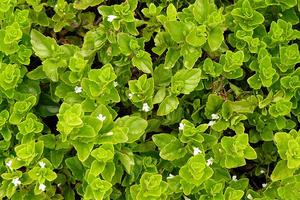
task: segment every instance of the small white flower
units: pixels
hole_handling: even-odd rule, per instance
[[[46,190],[46,185],[44,185],[43,183],[39,185],[39,190],[44,191]]]
[[[206,162],[206,165],[209,166],[213,164],[214,160],[211,156]]]
[[[60,187],[61,185],[61,183],[58,183],[57,186]]]
[[[144,103],[142,107],[142,110],[145,112],[149,112],[150,110],[150,108],[148,104],[146,103]]]
[[[263,183],[262,186],[264,188],[268,185],[265,183]]]
[[[134,94],[130,93],[128,95],[129,99],[132,99],[133,95]]]
[[[198,153],[202,153],[202,152],[198,147],[194,147],[193,150],[193,154],[194,156],[200,154]]]
[[[108,136],[112,136],[113,134],[113,132],[111,131],[105,134]]]
[[[114,81],[113,83],[114,87],[117,87],[119,85],[118,82]]]
[[[9,160],[6,164],[6,166],[10,169],[12,169],[11,164],[12,166],[12,160]]]
[[[12,181],[12,182],[14,185],[16,187],[21,184],[21,180],[20,182],[19,178],[14,178]]]
[[[168,177],[166,178],[169,179],[175,178],[174,177],[174,175],[170,173]]]
[[[182,196],[184,197],[184,200],[192,200],[186,196]]]
[[[237,181],[237,176],[235,175],[233,175],[232,178],[233,181]]]
[[[217,122],[213,121],[209,121],[208,126],[211,126],[215,124]]]
[[[107,20],[107,21],[111,22],[118,17],[114,15],[108,15]]]
[[[260,172],[261,174],[265,173],[265,170],[261,169]]]
[[[45,163],[42,161],[40,161],[39,164],[41,168],[45,168],[46,163]]]
[[[74,90],[76,94],[77,92],[77,94],[82,92],[82,87],[78,86],[75,86]]]
[[[219,115],[217,114],[211,114],[212,121],[213,120],[218,120],[219,119]]]
[[[249,200],[253,200],[253,198],[251,194],[248,194],[247,197]]]
[[[181,123],[179,125],[179,130],[183,130],[184,129],[184,125],[185,124]]]
[[[103,122],[106,118],[107,117],[101,114],[100,113],[97,117],[97,119]]]

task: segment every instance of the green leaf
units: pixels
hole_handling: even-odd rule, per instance
[[[89,156],[91,151],[92,151],[94,144],[92,143],[87,143],[76,141],[72,141],[72,144],[76,150],[78,155],[78,159],[82,162],[84,162]]]
[[[14,22],[14,23],[6,27],[5,31],[4,42],[4,43],[9,44],[16,42],[17,42],[21,39],[22,35],[22,30],[20,28],[19,24],[16,22]]]
[[[160,151],[160,157],[166,160],[170,160],[170,161],[181,158],[186,154],[186,149],[184,148],[183,147],[181,143],[175,136],[168,134],[155,134],[157,135],[153,135],[152,138],[155,144],[159,147]]]
[[[290,113],[292,107],[292,103],[288,101],[284,100],[281,100],[277,102],[276,103],[271,105],[269,108],[269,112],[271,116],[275,117],[282,116],[286,115]]]
[[[91,7],[98,5],[103,2],[105,1],[103,0],[75,0],[74,4],[74,8],[82,10],[88,9],[86,8]]]
[[[51,162],[54,167],[54,168],[58,168],[62,162],[64,158],[64,151],[60,150],[54,150],[56,151],[51,151],[50,156]],[[46,142],[45,145],[48,145]]]
[[[256,73],[256,74],[247,79],[247,81],[250,87],[254,89],[260,89],[262,85],[259,75],[259,74]]]
[[[176,96],[172,95],[171,96],[167,96],[162,102],[159,106],[158,110],[157,111],[157,115],[159,116],[163,116],[168,114],[172,112],[178,107],[179,103],[179,102]]]
[[[19,124],[18,123],[18,128],[21,134],[25,135],[31,133],[38,133],[42,131],[43,129],[43,124],[39,122],[37,117],[32,113],[29,113],[24,121]]]
[[[36,54],[38,56],[43,59],[46,58],[52,57],[56,52],[58,48],[58,46],[53,38],[47,37],[35,30],[32,30],[31,33],[31,41],[32,47]]]
[[[91,152],[91,156],[92,156],[98,160],[99,161],[107,162],[108,161],[112,159],[113,159],[114,155],[114,149],[112,145],[110,144],[105,144],[100,147],[96,149],[95,149]]]
[[[132,49],[130,47],[130,43],[131,41],[135,41],[136,42],[135,38],[129,35],[130,34],[123,33],[119,33],[117,36],[118,46],[123,54],[128,56],[132,53]]]
[[[134,166],[135,166],[135,162],[133,153],[129,150],[123,150],[122,152],[118,152],[118,158],[124,167],[127,173],[130,174],[131,174]]]
[[[184,23],[180,21],[168,21],[166,22],[165,22],[164,26],[166,30],[170,35],[173,40],[178,43],[183,42],[185,41],[185,37],[187,33],[187,29],[185,23]]]
[[[0,80],[0,86],[5,90],[14,89],[19,81],[21,77],[21,71],[19,66],[15,65],[7,64],[9,65],[4,64],[3,63],[1,67]]]
[[[168,20],[172,21],[176,21],[177,13],[176,7],[175,7],[172,3],[168,5],[167,10],[167,14]]]
[[[149,53],[141,50],[142,51],[138,51],[138,52],[132,59],[132,64],[140,70],[144,72],[145,73],[153,73],[152,62],[152,61],[151,57]]]
[[[138,107],[142,108],[143,104],[146,103],[150,106],[151,106],[154,92],[154,82],[153,78],[148,78],[147,80],[147,75],[145,74],[141,76],[140,76],[138,80],[132,80],[128,81],[129,89],[132,96],[130,98],[131,101]]]
[[[288,141],[292,139],[292,136],[286,133],[282,132],[277,132],[279,133],[276,133],[274,137],[274,141],[278,149],[278,152],[280,156],[282,159],[286,159],[287,158],[286,156],[288,149]]]
[[[223,68],[225,72],[229,72],[234,71],[240,69],[240,66],[242,66],[244,59],[244,55],[243,51],[239,51],[235,52],[227,51],[225,55],[225,66],[224,64]],[[223,59],[223,58],[224,57],[220,58]]]
[[[238,200],[242,199],[242,198],[244,194],[245,193],[241,190],[236,190],[230,187],[228,187],[227,189],[226,187],[225,194],[225,199],[228,200]]]
[[[119,118],[116,122],[116,124],[121,127],[125,127],[128,128],[128,132],[127,136],[128,138],[127,143],[131,143],[137,140],[144,134],[146,129],[148,125],[147,121],[139,117],[135,116],[125,116],[121,118]]]
[[[114,144],[123,143],[127,142],[128,138],[127,136],[128,132],[128,128],[126,127],[120,127],[116,126],[110,131],[102,135],[97,142],[97,143],[104,144]]]
[[[209,32],[208,33],[208,39],[207,37],[208,44],[211,50],[211,51],[215,51],[219,49],[224,39],[223,31],[220,27],[216,27]]]
[[[193,7],[193,14],[195,18],[199,23],[203,24],[206,20],[209,14],[210,10],[210,4],[209,0],[196,0]]]
[[[210,94],[208,97],[206,104],[205,111],[205,115],[209,118],[211,118],[211,115],[217,113],[221,108],[224,101],[221,96],[216,95],[214,94]]]
[[[179,49],[172,47],[170,48],[168,48],[168,50],[166,54],[165,61],[164,65],[165,69],[169,69],[173,68],[178,60],[181,56],[181,51]]]
[[[166,89],[167,88],[163,87],[159,89],[155,95],[153,99],[153,104],[156,104],[161,103],[164,99],[166,95]]]
[[[195,64],[199,57],[201,57],[202,53],[201,49],[196,48],[188,45],[186,45],[181,48],[181,53],[183,56],[183,63],[186,68],[191,69]]]
[[[206,26],[202,25],[202,26],[197,27],[191,30],[186,37],[186,42],[195,47],[199,47],[205,44],[207,39]]]
[[[33,155],[34,157],[35,149],[35,145],[34,141],[29,142],[31,143],[23,144],[16,146],[15,150],[18,157],[25,160],[31,158]]]
[[[204,72],[205,72],[211,76],[213,77],[217,77],[221,75],[223,71],[223,66],[221,64],[213,62],[210,58],[206,58],[203,64],[203,68]]]
[[[271,175],[271,180],[274,181],[282,180],[289,177],[293,176],[293,175],[295,171],[295,169],[289,169],[287,166],[287,162],[283,160],[280,160],[276,165],[274,170],[273,171]]]
[[[102,173],[101,174],[103,178],[107,181],[111,182],[113,177],[115,174],[115,170],[116,170],[114,162],[108,162],[105,167]]]
[[[228,102],[230,107],[231,107],[232,111],[239,113],[253,113],[255,109],[257,106],[257,102],[255,98],[252,98],[255,100],[251,101],[250,99],[250,97],[248,100],[236,101],[232,102],[230,101]]]
[[[287,165],[289,169],[297,169],[300,165],[300,161],[299,157],[300,153],[300,142],[297,140],[293,139],[293,140],[288,141],[288,145],[287,160]]]
[[[94,160],[91,165],[90,171],[90,175],[91,174],[95,176],[99,176],[100,174],[101,173],[102,173],[105,168],[106,163],[102,161],[96,160]]]
[[[80,161],[77,156],[73,157],[70,157],[65,160],[65,162],[67,166],[71,171],[73,176],[74,176],[75,179],[80,180],[83,178],[84,174],[84,169]]]
[[[209,167],[206,164],[205,158],[204,158],[203,154],[198,154],[196,155],[191,157],[184,166],[180,168],[179,173],[180,177],[184,178],[182,179],[186,182],[181,182],[182,186],[185,183],[193,184],[192,185],[192,187],[199,186],[202,184],[213,175],[214,171]]]
[[[201,69],[197,68],[195,69],[189,69],[191,70],[184,69],[177,71],[175,75],[172,77],[171,84],[171,91],[176,95],[181,93],[186,94],[188,94],[192,92],[197,87],[199,82],[200,82],[202,76],[200,75],[202,74]]]
[[[35,96],[29,96],[29,97],[22,101],[17,101],[14,105],[13,107],[13,111],[9,119],[9,122],[16,125],[20,123],[23,118],[25,117],[27,112],[33,107],[37,100]]]
[[[298,46],[297,44],[293,44],[289,46],[280,46],[280,60],[283,65],[294,65],[298,63],[300,63],[300,55],[299,51]]]

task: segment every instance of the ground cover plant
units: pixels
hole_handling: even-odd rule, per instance
[[[0,176],[0,198],[17,200],[66,199],[80,199],[174,200],[178,199],[205,200],[233,200],[246,199],[275,200],[300,200],[300,55],[299,51],[300,27],[299,22],[300,0],[290,0],[107,0],[0,0],[0,7]]]

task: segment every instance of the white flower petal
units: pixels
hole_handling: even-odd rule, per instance
[[[46,190],[46,185],[44,185],[43,183],[39,185],[39,190],[44,191]]]
[[[149,112],[150,110],[150,108],[148,104],[146,103],[144,103],[142,107],[142,110],[145,112]]]
[[[233,175],[232,178],[233,181],[237,181],[237,176],[235,175]]]
[[[101,114],[100,113],[97,117],[97,119],[103,122],[103,120],[104,122],[106,118],[107,117]]]
[[[184,200],[192,200],[186,196],[182,196],[184,197]]]
[[[213,164],[214,160],[211,156],[206,162],[206,165],[209,166]]]
[[[6,164],[6,166],[10,169],[12,169],[11,164],[12,166],[12,160],[9,160]]]
[[[194,147],[193,150],[193,154],[194,156],[200,154],[198,153],[202,153],[202,152],[198,147]]]
[[[113,83],[115,88],[116,87],[119,85],[118,82],[114,81]]]
[[[181,123],[179,125],[179,130],[183,130],[184,129],[184,125],[185,124]]]
[[[166,178],[169,179],[175,178],[174,177],[174,175],[170,173],[168,177]]]
[[[82,87],[78,86],[75,86],[74,90],[76,94],[77,93],[81,93],[82,91]]]
[[[264,188],[268,185],[265,183],[263,183],[262,186]]]
[[[40,161],[39,164],[41,168],[45,168],[46,163],[45,163],[42,161]]]
[[[107,20],[107,21],[111,22],[118,17],[114,15],[108,15]]]
[[[253,198],[251,194],[248,194],[247,197],[249,200],[252,200]]]
[[[209,121],[208,126],[211,126],[215,124],[217,122],[213,121]]]
[[[213,120],[218,120],[219,119],[219,115],[217,114],[211,114],[212,121]]]
[[[18,186],[21,184],[21,180],[20,182],[19,178],[14,178],[12,181],[13,184],[15,184],[13,185],[17,187]]]

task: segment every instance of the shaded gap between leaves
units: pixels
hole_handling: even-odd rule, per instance
[[[253,171],[257,165],[254,161],[248,160],[246,160],[246,165],[241,167],[234,168],[229,171],[231,171],[231,175],[235,175],[239,178],[238,179],[243,177],[243,175],[246,175],[246,177],[244,177],[249,179],[249,183],[251,186],[255,191],[259,190],[263,188],[262,185],[266,183],[266,179],[264,175],[265,174],[263,174],[259,176],[252,175],[249,172]]]

